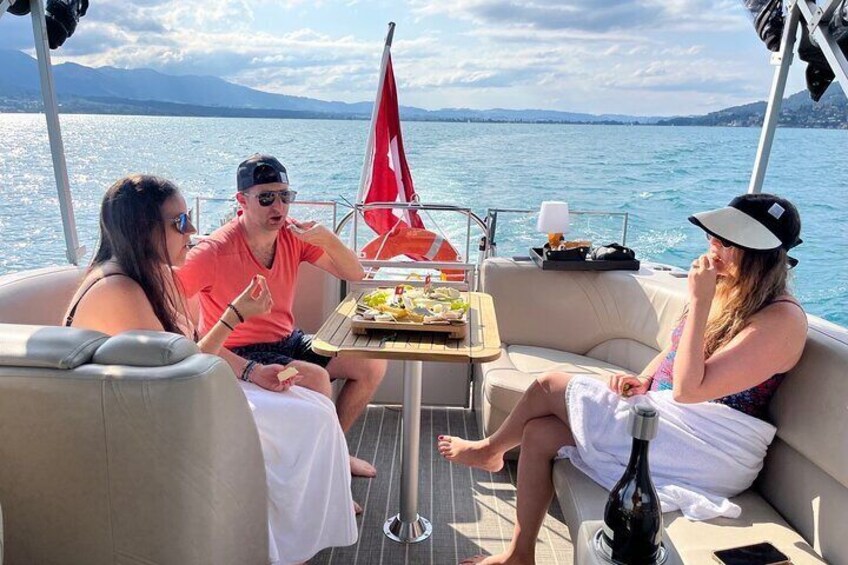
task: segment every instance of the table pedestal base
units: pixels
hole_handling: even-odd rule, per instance
[[[401,543],[415,543],[420,542],[428,538],[432,532],[432,524],[426,519],[419,516],[415,521],[407,523],[402,521],[399,513],[387,520],[384,524],[384,532],[387,537],[392,540]]]
[[[422,361],[404,361],[404,393],[402,419],[402,440],[400,502],[400,512],[386,521],[384,525],[384,534],[394,541],[402,543],[416,543],[427,539],[432,532],[432,526],[429,521],[418,515],[419,452],[421,409],[422,375]]]

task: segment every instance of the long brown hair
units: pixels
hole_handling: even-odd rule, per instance
[[[705,357],[709,358],[715,351],[733,339],[749,322],[752,316],[779,296],[788,293],[789,271],[787,261],[787,253],[783,248],[771,251],[752,251],[740,249],[741,257],[735,275],[730,277],[722,277],[718,280],[715,297],[721,306],[717,313],[710,316],[705,330],[704,349]]]
[[[172,182],[156,176],[135,174],[119,179],[105,193],[101,207],[99,244],[92,261],[92,269],[113,258],[124,273],[135,281],[143,290],[164,330],[168,332],[182,333],[175,320],[175,314],[178,310],[177,299],[167,288],[175,288],[175,280],[166,280],[162,264],[172,265],[165,244],[165,233],[166,223],[162,221],[161,206],[169,198],[178,194],[178,188]]]

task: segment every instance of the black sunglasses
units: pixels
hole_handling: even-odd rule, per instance
[[[709,233],[705,233],[707,241],[711,241],[714,239],[717,241],[725,248],[735,247],[735,245],[727,240],[723,238],[713,235]]]
[[[180,234],[185,234],[194,229],[194,227],[191,222],[191,209],[190,211],[181,213],[176,217],[168,221],[173,223],[175,227]]]
[[[277,197],[278,197],[283,204],[289,204],[295,201],[297,192],[290,190],[283,190],[279,191],[270,191],[264,192],[254,195],[261,206],[266,207],[271,206]]]

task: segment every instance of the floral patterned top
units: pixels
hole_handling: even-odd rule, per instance
[[[724,404],[742,412],[763,420],[767,420],[767,410],[770,400],[785,376],[784,372],[773,376],[756,386],[712,401]],[[669,390],[673,389],[673,367],[680,339],[686,320],[685,315],[672,332],[672,347],[654,374],[651,391]],[[788,300],[776,300],[775,302],[785,301],[798,304]]]

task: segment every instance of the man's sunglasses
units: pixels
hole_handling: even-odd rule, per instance
[[[176,217],[168,221],[173,223],[175,227],[180,234],[185,234],[195,229],[191,222],[191,209],[190,211],[181,213]]]
[[[729,241],[723,238],[712,235],[708,233],[705,233],[706,237],[708,241],[716,240],[725,248],[735,247],[735,245]]]
[[[280,191],[271,191],[263,192],[253,195],[257,200],[261,206],[266,207],[271,206],[277,197],[278,197],[283,204],[289,204],[295,201],[297,192],[292,190],[282,190]]]

